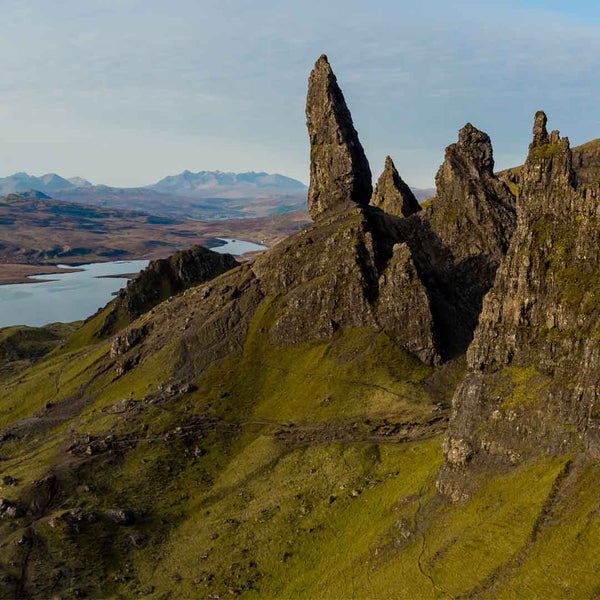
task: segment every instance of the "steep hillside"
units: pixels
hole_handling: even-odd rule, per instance
[[[27,368],[58,346],[63,340],[71,335],[82,324],[77,322],[69,324],[58,323],[39,328],[19,326],[0,329],[0,380],[4,379]]]
[[[96,335],[110,311],[135,290],[135,284],[42,361],[3,383],[0,401],[1,496],[0,511],[0,598],[62,597],[243,598],[597,598],[600,473],[597,462],[595,407],[598,350],[596,346],[597,187],[580,185],[574,175],[568,141],[545,131],[545,116],[539,113],[518,199],[495,174],[490,137],[468,123],[447,150],[436,179],[436,198],[424,209],[403,217],[369,204],[368,164],[343,96],[325,55],[311,73],[307,105],[312,173],[309,206],[315,222],[249,262],[201,272],[187,289],[155,306],[182,256],[148,271],[143,294],[153,293],[102,339]],[[385,199],[403,194],[400,174],[385,179]],[[191,250],[187,266],[203,266],[204,252]]]
[[[129,281],[126,287],[120,291],[116,299],[102,312],[104,320],[100,328],[94,333],[100,338],[112,333],[116,333],[161,302],[177,295],[187,289],[210,280],[227,271],[236,267],[239,263],[229,254],[220,254],[199,246],[194,246],[164,259],[153,261],[134,279]]]

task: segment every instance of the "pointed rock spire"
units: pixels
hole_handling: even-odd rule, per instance
[[[351,201],[356,203],[365,205],[369,203],[372,193],[371,171],[340,88],[326,56],[322,55],[317,61],[309,79],[306,110],[307,124],[310,141],[310,184],[308,196],[309,211],[313,219],[317,218],[325,211]]]
[[[465,160],[471,164],[479,174],[493,174],[494,163],[492,146],[490,138],[486,133],[475,128],[471,123],[467,123],[459,132],[459,137],[458,142],[455,147],[456,151],[463,156]]]
[[[572,165],[572,155],[568,137],[561,138],[559,131],[555,130],[548,134],[547,129],[547,116],[542,110],[535,113],[533,129],[533,140],[529,147],[529,151],[522,175],[522,189],[523,195],[537,194],[535,189],[540,187],[547,188],[547,186],[558,187],[574,187],[576,180]]]
[[[533,132],[533,139],[532,143],[530,147],[534,147],[546,144],[549,140],[548,133],[546,128],[547,122],[547,115],[541,110],[536,112],[534,119]]]
[[[383,171],[378,180],[372,200],[372,204],[388,213],[402,217],[407,217],[421,210],[420,205],[410,188],[401,178],[390,156],[387,156],[385,160],[385,166]]]

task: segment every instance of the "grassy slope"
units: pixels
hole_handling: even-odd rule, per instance
[[[273,349],[266,333],[277,308],[277,297],[264,302],[254,319],[244,351],[210,368],[193,391],[154,402],[160,384],[168,380],[178,361],[175,346],[168,345],[121,378],[106,370],[109,342],[94,343],[82,331],[63,349],[4,385],[0,407],[0,419],[4,427],[38,411],[26,436],[3,443],[1,473],[19,478],[19,486],[2,487],[4,497],[37,499],[41,491],[30,483],[52,469],[60,480],[60,492],[37,516],[17,521],[0,521],[0,597],[10,597],[22,586],[32,596],[134,597],[141,591],[155,598],[203,598],[241,594],[250,598],[440,598],[464,595],[512,597],[523,588],[529,597],[587,596],[596,590],[600,560],[594,551],[600,530],[597,512],[600,473],[596,467],[582,464],[565,471],[566,459],[547,459],[483,479],[476,496],[450,505],[435,495],[435,477],[442,460],[440,434],[403,443],[399,437],[371,439],[372,427],[381,422],[422,425],[438,414],[425,382],[432,370],[401,350],[392,339],[371,329],[339,332],[331,342]],[[112,434],[118,442],[110,452],[71,454],[69,444],[87,435]],[[86,400],[71,417],[44,426],[45,404],[69,397],[68,406]],[[120,527],[101,518],[104,509],[124,506],[135,514],[135,524]],[[80,507],[100,515],[98,522],[69,525],[63,514]],[[141,401],[130,411],[110,408],[125,397]],[[134,531],[148,536],[138,549],[130,540]],[[210,416],[212,425],[194,426]]]
[[[23,370],[57,347],[64,339],[68,337],[79,327],[80,323],[62,324],[61,322],[40,327],[14,326],[0,329],[0,380],[4,379]]]

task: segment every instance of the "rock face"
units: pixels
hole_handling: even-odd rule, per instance
[[[440,489],[453,497],[468,495],[470,472],[488,466],[514,464],[540,453],[559,454],[582,446],[594,457],[600,456],[600,309],[596,299],[600,289],[600,250],[597,233],[600,228],[600,186],[578,184],[568,140],[557,132],[547,133],[545,114],[537,113],[528,157],[521,173],[517,226],[507,254],[499,268],[494,286],[486,297],[474,339],[467,356],[470,372],[455,394],[453,415],[445,444],[446,464],[440,478]]]
[[[471,340],[479,315],[483,298],[493,284],[497,267],[507,249],[516,224],[515,199],[507,187],[493,173],[493,156],[490,138],[468,123],[459,133],[459,141],[446,148],[445,159],[436,176],[437,195],[427,208],[399,224],[412,251],[422,277],[430,291],[438,347],[443,356],[448,357],[462,354]]]
[[[310,142],[310,184],[308,196],[309,211],[313,219],[319,218],[325,211],[350,202],[365,205],[369,203],[372,193],[371,171],[341,91],[326,56],[322,54],[310,75],[306,109],[307,124]]]
[[[579,186],[588,185],[594,185],[600,183],[600,139],[596,139],[579,146],[571,149],[571,154],[572,168]],[[517,194],[522,180],[524,166],[517,166],[497,173],[498,177],[509,185],[513,193]],[[547,119],[544,112],[540,111],[536,114],[534,126],[534,138],[533,145],[541,147],[550,140],[546,129]]]
[[[386,156],[384,170],[378,180],[372,200],[371,204],[379,208],[390,214],[402,217],[407,217],[421,210],[420,204],[409,187],[401,178],[390,156]]]
[[[307,110],[309,134],[314,147],[311,165],[311,192],[308,205],[317,222],[230,274],[193,291],[187,299],[178,299],[172,303],[172,327],[191,332],[184,351],[197,357],[198,370],[243,345],[248,326],[258,308],[268,303],[269,325],[264,327],[273,346],[291,345],[332,338],[338,330],[348,328],[374,328],[387,333],[426,364],[435,364],[464,352],[473,335],[483,296],[492,286],[496,268],[507,247],[515,225],[514,196],[494,175],[490,137],[469,125],[460,131],[458,143],[450,145],[437,177],[437,196],[429,208],[400,218],[368,205],[371,193],[370,172],[341,92],[325,57],[320,57],[310,78]],[[157,281],[170,282],[173,265],[156,266],[128,288],[119,300],[130,315],[139,314],[159,300],[147,291],[161,289]],[[398,175],[390,159],[378,190],[382,198],[403,202],[400,214],[404,215],[419,205]],[[140,355],[154,351],[161,343],[150,326],[142,341],[128,352],[128,360],[134,365]],[[189,278],[177,276],[169,287],[169,296],[188,286],[178,282],[183,279],[198,281],[204,274]],[[150,279],[163,268],[167,271],[150,284]],[[164,324],[156,322],[156,331],[164,330]],[[175,314],[194,315],[178,320]],[[231,265],[220,265],[218,273]]]
[[[240,265],[231,255],[213,252],[201,246],[194,246],[166,258],[153,261],[134,279],[128,282],[127,287],[121,290],[99,332],[98,336],[104,336],[115,332],[169,297],[177,295],[189,287],[202,283]]]
[[[392,334],[394,338],[428,364],[440,361],[435,347],[433,326],[428,293],[418,274],[409,247],[401,242],[393,219],[369,207],[355,207],[343,212],[335,212],[321,218],[316,224],[277,246],[253,263],[252,268],[265,296],[278,298],[270,336],[273,345],[297,344],[313,340],[330,338],[338,329],[370,327],[382,329]]]

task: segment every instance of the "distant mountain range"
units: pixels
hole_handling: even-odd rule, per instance
[[[88,180],[78,177],[68,179],[53,173],[37,177],[22,172],[0,179],[0,196],[33,189],[49,194],[56,199],[112,209],[123,209],[205,220],[268,216],[292,211],[305,209],[307,188],[302,182],[277,174],[258,172],[235,173],[215,171],[202,171],[195,173],[185,171],[177,175],[168,176],[153,184],[141,187],[123,188],[92,184]]]
[[[168,176],[151,185],[129,188],[113,187],[101,184],[96,185],[81,177],[65,178],[52,172],[38,177],[21,172],[0,179],[0,196],[31,190],[38,190],[60,200],[113,209],[121,209],[168,215],[180,218],[190,218],[200,220],[210,220],[270,216],[293,211],[306,209],[307,188],[302,182],[282,175],[263,172],[251,172],[239,173],[215,171],[192,172],[187,170],[179,174]],[[412,188],[417,198],[423,201],[435,194],[435,190]]]

